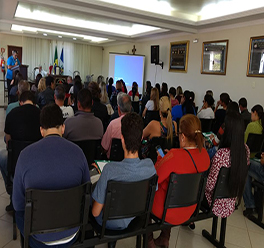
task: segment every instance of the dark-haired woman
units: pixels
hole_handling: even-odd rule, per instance
[[[191,95],[190,91],[186,90],[184,93],[181,105],[174,106],[172,109],[172,116],[174,121],[176,121],[180,119],[183,115],[188,114],[192,114],[196,115],[195,109],[193,105],[193,99],[191,96]]]
[[[130,90],[128,94],[131,98],[131,101],[134,102],[138,102],[139,100],[138,84],[135,82],[133,82],[132,86],[132,90]]]
[[[161,91],[160,94],[160,98],[164,96],[168,96],[166,97],[170,98],[168,92],[168,87],[167,83],[163,82],[162,85]]]
[[[244,140],[246,144],[248,137],[249,133],[258,134],[262,134],[263,132],[264,115],[262,106],[258,104],[259,105],[255,105],[251,110],[251,122],[247,126],[245,133]],[[251,158],[252,158],[256,155],[252,153],[251,154]]]
[[[219,145],[219,149],[216,153],[212,160],[210,170],[207,181],[205,192],[206,199],[209,206],[212,204],[212,197],[213,193],[217,180],[218,175],[221,167],[230,167],[229,184],[229,189],[232,195],[236,195],[239,203],[243,194],[248,169],[249,161],[249,155],[250,153],[248,148],[244,142],[244,122],[242,118],[239,113],[232,112],[231,114],[227,113],[225,120],[225,130]],[[227,217],[232,214],[235,209],[236,198],[226,198],[215,200],[212,210],[215,215],[223,218]]]
[[[106,86],[107,91],[108,95],[109,100],[110,99],[112,95],[112,92],[113,94],[116,90],[116,89],[113,85],[114,82],[112,77],[110,77],[108,81],[109,84],[107,85]]]
[[[210,164],[210,160],[206,150],[203,146],[203,136],[201,132],[201,124],[198,118],[193,115],[187,114],[181,118],[179,126],[179,133],[180,149],[171,149],[162,159],[160,155],[155,165],[158,177],[158,191],[156,191],[152,211],[155,216],[162,218],[164,208],[164,204],[167,192],[169,177],[172,172],[179,174],[199,173],[207,170]],[[179,208],[168,209],[166,214],[165,221],[174,225],[178,225],[187,221],[191,216],[195,210],[196,204],[191,206]],[[165,228],[161,233],[159,237],[154,242],[152,233],[148,236],[148,247],[151,248],[156,246],[154,245],[169,247],[170,228]]]
[[[200,111],[198,112],[197,117],[201,119],[214,119],[214,111],[212,109],[213,103],[214,105],[214,100],[212,96],[207,94],[204,96],[203,105]]]

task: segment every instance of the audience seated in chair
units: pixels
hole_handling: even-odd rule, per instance
[[[109,118],[107,108],[104,104],[100,102],[101,92],[100,94],[100,89],[98,83],[94,82],[90,82],[88,86],[88,88],[90,91],[92,95],[93,102],[92,111],[95,114],[93,115],[97,117],[101,120],[104,127],[104,130],[106,130],[108,124]]]
[[[74,116],[74,112],[72,107],[70,106],[64,106],[65,98],[66,100],[66,95],[64,87],[62,85],[58,85],[55,89],[54,94],[55,103],[61,108],[63,114],[63,118],[64,120],[70,117]]]
[[[146,104],[142,114],[142,117],[145,117],[147,111],[158,111],[159,109],[159,92],[157,88],[152,88],[151,90],[150,99]]]
[[[214,100],[212,96],[206,94],[204,97],[203,104],[202,108],[200,110],[197,115],[198,118],[201,119],[214,119],[215,115],[214,116],[214,111],[212,109],[213,103],[214,105]]]
[[[6,143],[7,145],[9,140],[28,141],[37,141],[41,139],[40,128],[40,120],[39,122],[40,114],[40,110],[34,105],[35,101],[35,97],[33,93],[29,91],[26,91],[21,94],[20,99],[20,107],[15,108],[7,115],[6,119],[4,132],[5,132]],[[7,186],[7,176],[8,172],[7,165],[7,156],[8,154],[6,149],[0,151],[0,167],[5,184]],[[13,210],[12,202],[6,209],[8,211]],[[31,154],[34,156],[34,153]]]
[[[145,108],[146,103],[150,100],[151,89],[152,89],[151,83],[152,82],[148,81],[146,83],[146,91],[143,96],[142,98],[141,105],[141,109],[140,114],[142,115],[143,112]]]
[[[241,114],[241,115],[243,119],[246,124],[245,128],[247,127],[247,123],[248,125],[251,121],[251,113],[248,111],[247,106],[247,102],[246,98],[242,97],[242,99],[241,97],[239,101],[238,104],[239,102],[239,107]]]
[[[15,79],[12,80],[10,86],[11,88],[10,89],[8,102],[9,104],[15,102],[19,101],[18,100],[18,93],[17,95],[18,88],[18,84],[22,79],[23,81],[23,77],[21,73],[19,72],[15,75]]]
[[[16,213],[16,217],[17,225],[22,235],[24,235],[24,222],[25,200],[25,191],[30,188],[48,190],[55,190],[66,189],[78,186],[90,180],[88,167],[85,156],[79,147],[70,142],[65,139],[61,138],[64,131],[63,118],[61,110],[55,103],[44,107],[40,116],[41,134],[45,138],[29,146],[23,150],[18,160],[14,179],[13,202]],[[55,233],[37,234],[30,237],[29,242],[30,247],[51,247],[60,244],[64,244],[64,247],[70,247],[71,244],[74,243],[78,233],[78,228],[74,228],[64,231]]]
[[[134,102],[139,102],[139,98],[138,85],[136,82],[133,82],[132,86],[132,90],[130,90],[128,94],[131,98],[131,101]]]
[[[138,156],[138,151],[141,145],[141,142],[143,130],[143,122],[141,118],[138,114],[134,113],[128,113],[122,118],[121,123],[121,138],[122,146],[124,150],[124,160],[120,162],[111,162],[106,165],[103,170],[99,180],[92,195],[94,201],[92,209],[92,213],[94,217],[96,217],[98,224],[102,225],[102,220],[103,208],[105,203],[105,199],[107,186],[107,181],[112,180],[130,182],[140,181],[151,177],[156,174],[154,166],[151,160],[149,159],[140,160]],[[120,219],[108,221],[106,224],[106,228],[110,229],[119,230],[125,229],[134,217],[126,219]],[[124,95],[128,97],[125,93]],[[113,245],[110,247],[114,247]]]
[[[102,147],[106,153],[107,154],[107,158],[110,158],[111,145],[112,141],[113,138],[120,139],[121,137],[121,121],[124,116],[131,111],[132,106],[131,105],[131,101],[130,97],[126,94],[122,92],[120,92],[117,97],[118,111],[119,117],[111,121],[107,128],[107,129],[102,139],[102,144],[101,142]]]
[[[244,135],[244,122],[242,118],[239,113],[232,112],[227,112],[225,120],[225,130],[220,142],[219,149],[216,153],[212,160],[210,170],[207,181],[205,190],[205,194],[206,198],[205,205],[211,206],[212,201],[212,197],[216,183],[219,172],[222,167],[227,167],[231,169],[229,177],[229,188],[231,195],[237,195],[237,199],[235,198],[216,199],[212,211],[217,217],[225,218],[231,215],[235,209],[236,200],[240,203],[243,192],[246,179],[249,162],[249,148],[245,145],[243,137]]]
[[[106,86],[105,82],[101,82],[99,85],[99,87],[101,91],[101,93],[100,102],[106,106],[107,107],[108,115],[111,116],[114,112],[114,111],[110,103],[110,101],[108,97]]]
[[[264,116],[263,108],[260,104],[256,105],[251,109],[251,121],[248,125],[245,132],[245,135],[244,140],[246,144],[247,142],[247,141],[249,133],[258,134],[263,134]],[[253,158],[255,157],[256,153],[251,153],[250,157]]]
[[[25,80],[21,80],[18,84],[18,101],[16,102],[11,103],[7,106],[6,113],[6,117],[11,111],[11,110],[19,106],[20,106],[20,102],[19,100],[20,96],[24,91],[28,91],[30,90],[30,86],[29,82]]]
[[[177,105],[173,107],[171,112],[172,114],[172,118],[175,122],[176,121],[182,117],[183,115],[188,114],[192,114],[196,115],[195,106],[194,108],[193,99],[190,91],[186,90],[183,95],[183,96],[181,100],[181,105]]]
[[[110,101],[113,108],[114,110],[117,105],[117,98],[119,93],[122,92],[122,83],[119,79],[116,83],[116,89],[113,93],[112,91],[112,94],[110,98]]]
[[[83,89],[78,93],[77,100],[78,110],[73,117],[69,118],[65,120],[65,131],[63,137],[67,139],[72,141],[91,140],[97,140],[103,138],[103,125],[100,119],[94,116],[94,114],[92,111],[92,97],[91,92],[87,89]]]
[[[171,103],[168,97],[165,96],[160,99],[159,103],[159,107],[161,120],[160,122],[155,120],[152,121],[144,128],[143,133],[143,138],[151,140],[154,137],[165,137],[172,142],[173,136],[178,134],[177,133],[177,126],[176,122],[172,120],[171,109]],[[145,157],[149,156],[148,155],[148,145],[145,145],[147,146],[143,148],[142,155]]]
[[[51,76],[47,76],[46,79],[46,88],[43,92],[39,93],[38,98],[38,103],[37,101],[38,106],[42,109],[45,105],[56,102],[54,100],[54,93],[55,85],[54,78]]]
[[[159,155],[155,166],[158,177],[158,190],[155,195],[152,211],[154,215],[161,219],[163,213],[165,197],[166,197],[169,177],[172,172],[179,174],[199,173],[208,170],[210,163],[209,157],[206,151],[203,147],[203,138],[201,130],[201,125],[199,119],[193,115],[187,114],[180,119],[179,133],[180,149],[171,149],[163,158]],[[183,208],[178,208],[168,209],[166,214],[165,221],[171,224],[176,225],[182,224],[188,220],[194,212],[196,208],[196,203],[195,205]],[[165,228],[157,239],[153,241],[153,234],[150,234],[148,238],[148,247],[151,248],[156,246],[154,245],[169,247],[169,241],[171,228]]]
[[[179,101],[175,98],[176,96],[176,91],[175,87],[171,87],[169,90],[169,94],[171,102],[172,108],[177,105],[179,105]]]

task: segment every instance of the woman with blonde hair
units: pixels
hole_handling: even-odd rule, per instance
[[[160,122],[155,120],[151,121],[143,131],[143,138],[146,139],[146,138],[150,139],[153,137],[161,137],[159,136],[165,137],[168,139],[173,140],[173,134],[174,136],[177,132],[177,124],[176,122],[172,120],[171,109],[171,103],[168,97],[165,96],[160,99],[159,104],[159,109],[161,121]]]
[[[112,115],[114,112],[114,111],[111,105],[109,100],[107,91],[106,87],[106,83],[102,82],[99,85],[99,87],[101,91],[101,95],[100,100],[102,104],[106,105],[108,113],[108,115]]]
[[[41,78],[38,83],[38,88],[36,92],[35,93],[36,101],[38,104],[39,100],[39,93],[43,92],[46,88],[46,80],[45,78]]]
[[[147,110],[151,111],[155,111],[159,110],[159,92],[157,88],[152,88],[151,90],[150,99],[146,104],[145,108],[142,114],[142,117],[145,117],[146,113]]]
[[[163,158],[159,155],[155,166],[158,177],[158,190],[156,191],[152,209],[152,213],[159,218],[161,218],[164,210],[164,204],[167,192],[169,178],[171,173],[182,174],[189,174],[200,173],[208,170],[210,163],[210,158],[205,148],[203,148],[203,138],[200,120],[195,116],[191,114],[187,114],[180,119],[179,128],[179,134],[180,148],[172,148]],[[165,217],[165,221],[173,225],[179,225],[187,221],[191,217],[195,210],[197,204],[193,204],[193,205],[186,207],[168,209]],[[169,247],[169,242],[171,227],[163,229],[159,237],[154,240],[152,232],[148,235],[148,248],[153,248],[157,246],[165,247]]]

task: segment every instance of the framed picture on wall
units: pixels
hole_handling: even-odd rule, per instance
[[[187,72],[188,59],[189,45],[189,41],[182,41],[178,42],[174,42],[170,43],[170,54],[169,71],[172,72]]]
[[[202,74],[226,75],[227,56],[228,48],[228,40],[218,40],[220,41],[215,41],[203,42],[202,52],[201,71]]]
[[[249,53],[248,57],[247,76],[254,77],[264,77],[264,36],[260,36],[258,37],[251,37],[250,40]]]

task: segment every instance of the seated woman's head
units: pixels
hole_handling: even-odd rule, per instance
[[[197,147],[200,152],[203,147],[203,137],[201,129],[201,124],[199,119],[194,115],[190,114],[186,114],[180,119],[179,128],[179,136],[180,146],[181,148],[188,147]]]
[[[152,100],[154,103],[154,109],[155,111],[159,110],[159,92],[157,88],[153,88],[151,89],[150,100]]]
[[[213,95],[206,94],[204,97],[204,104],[206,104],[206,107],[212,107],[213,106],[215,101],[212,96]]]
[[[159,105],[161,120],[162,122],[162,119],[166,119],[167,131],[167,138],[172,140],[173,138],[173,125],[171,111],[171,102],[167,96],[163,96],[159,101]]]
[[[236,112],[234,113],[239,113],[239,107],[237,102],[233,101],[229,103],[227,107],[226,113],[231,113]]]
[[[257,120],[262,119],[264,113],[263,112],[263,108],[262,106],[258,104],[259,105],[255,105],[251,110],[251,120],[254,121],[259,121]],[[263,122],[262,124],[264,124]]]
[[[39,81],[38,86],[38,91],[41,92],[45,90],[46,88],[46,79],[45,78],[41,78]]]

